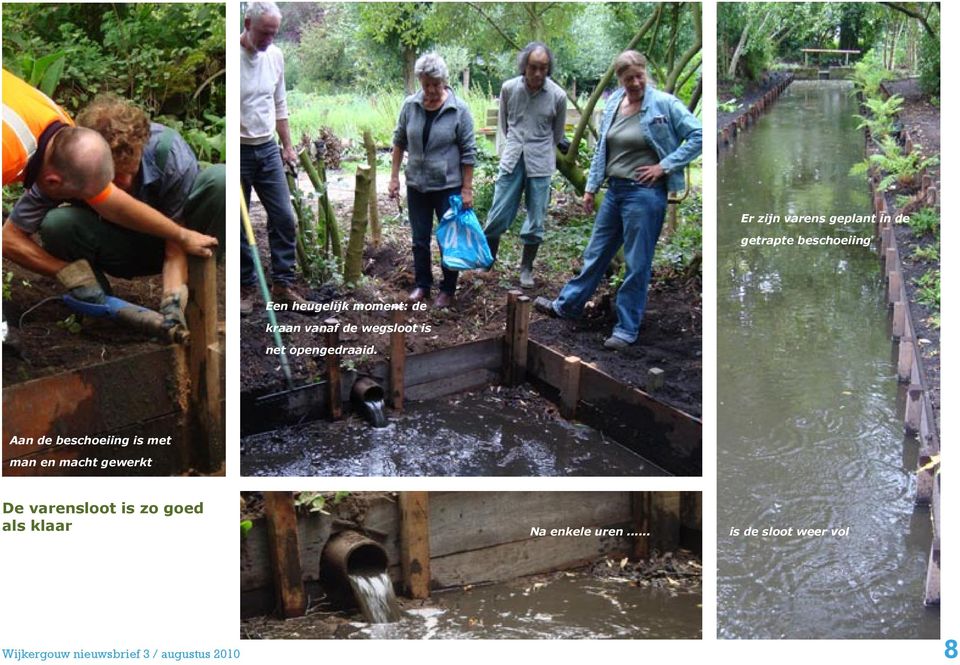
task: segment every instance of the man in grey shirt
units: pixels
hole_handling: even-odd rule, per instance
[[[519,208],[521,196],[525,197],[527,215],[520,232],[523,245],[520,278],[522,288],[534,288],[533,263],[543,238],[545,216],[549,200],[551,179],[556,166],[555,146],[563,139],[566,113],[566,95],[563,89],[549,78],[553,63],[553,54],[542,42],[531,42],[518,55],[518,76],[503,83],[500,96],[498,145],[502,146],[494,197],[484,229],[492,254],[496,258],[501,236],[515,220]]]

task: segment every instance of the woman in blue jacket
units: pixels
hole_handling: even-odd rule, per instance
[[[620,351],[636,341],[645,307],[654,251],[663,223],[667,205],[667,192],[683,190],[684,184],[683,168],[701,153],[702,133],[700,122],[676,97],[655,89],[646,82],[646,58],[636,51],[629,50],[620,54],[615,61],[615,72],[621,87],[608,98],[601,124],[599,141],[591,165],[583,199],[586,212],[593,213],[596,194],[605,180],[609,185],[595,220],[591,238],[583,256],[583,267],[579,275],[564,286],[556,300],[537,298],[535,305],[539,311],[563,318],[578,318],[594,293],[611,261],[623,245],[627,274],[617,293],[616,306],[618,321],[604,347]]]

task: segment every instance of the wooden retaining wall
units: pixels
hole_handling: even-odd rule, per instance
[[[429,588],[435,589],[506,580],[527,575],[583,566],[602,556],[647,556],[653,548],[665,553],[682,545],[699,552],[702,508],[700,493],[658,492],[408,492],[397,496],[379,495],[366,503],[360,518],[332,508],[333,515],[312,514],[299,516],[297,525],[302,583],[316,583],[320,578],[320,556],[330,536],[345,528],[358,528],[383,545],[388,557],[391,575],[396,582],[403,580],[404,523],[402,507],[404,495],[423,495],[426,515],[422,522],[428,543],[429,563],[416,569],[427,569]],[[271,549],[266,518],[260,518],[241,543],[240,569],[243,612],[249,614],[272,610],[275,581],[271,560]],[[533,526],[549,530],[569,527],[622,528],[624,535],[584,536],[530,536]],[[626,533],[650,533],[649,538],[633,538]]]
[[[724,127],[718,130],[717,145],[718,155],[724,147],[732,145],[738,135],[746,131],[750,125],[754,124],[765,111],[772,105],[795,78],[793,74],[788,74],[763,94],[761,98],[753,103],[746,111]]]
[[[887,289],[887,298],[891,313],[892,336],[897,349],[897,378],[906,387],[906,402],[904,412],[904,427],[906,432],[917,437],[919,444],[916,477],[916,500],[918,504],[930,505],[934,528],[924,600],[928,604],[940,604],[939,576],[940,556],[939,469],[940,441],[938,427],[934,417],[929,389],[925,382],[922,355],[915,331],[915,324],[910,310],[901,258],[892,218],[883,192],[874,189],[881,176],[873,172],[870,182],[873,193],[873,207],[877,222],[876,231],[879,238],[879,257],[882,263]],[[928,176],[923,176],[919,196],[926,200],[937,201],[937,193]],[[906,144],[912,149],[914,145],[911,141]]]

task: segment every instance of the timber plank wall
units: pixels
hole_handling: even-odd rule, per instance
[[[661,552],[681,546],[681,534],[686,535],[686,547],[699,551],[701,503],[699,493],[563,492],[429,492],[430,571],[432,589],[488,582],[499,582],[531,574],[578,567],[606,555],[631,555],[635,539],[624,535],[633,531],[638,521],[636,498],[646,496],[675,499],[676,513],[665,520],[655,515],[652,523],[665,525],[652,536]],[[242,541],[240,557],[242,607],[248,616],[272,608],[272,578],[265,521],[261,517]],[[391,575],[395,581],[400,578],[400,512],[398,503],[384,494],[368,503],[358,521],[368,536],[382,545],[387,553]],[[319,581],[321,554],[330,536],[348,527],[336,507],[331,515],[301,515],[298,521],[301,564],[305,584]],[[531,536],[531,528],[557,529],[566,527],[623,528],[623,536]]]

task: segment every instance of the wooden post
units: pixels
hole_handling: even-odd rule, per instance
[[[406,351],[405,344],[405,333],[401,331],[395,331],[391,333],[389,366],[390,376],[389,381],[391,406],[398,413],[403,411],[405,362]],[[392,323],[400,325],[405,324],[405,313],[396,309],[392,314]]]
[[[369,205],[369,218],[371,234],[371,238],[374,248],[379,248],[381,241],[381,228],[377,203],[377,185],[376,187],[377,164],[376,145],[370,130],[363,130],[363,140],[366,151],[367,159],[367,164],[370,170]]]
[[[190,400],[192,431],[191,449],[197,458],[193,463],[199,468],[208,471],[220,468],[225,461],[223,426],[221,415],[221,366],[219,360],[219,345],[217,333],[218,313],[216,259],[190,256],[188,263],[189,278],[188,283],[189,294],[185,315],[190,333],[190,340],[188,365],[190,378]]]
[[[518,297],[515,315],[516,319],[514,327],[515,342],[513,346],[512,371],[512,379],[515,386],[524,382],[526,377],[527,355],[529,321],[532,303],[531,299],[527,295]]]
[[[888,271],[895,271],[897,267],[897,248],[888,246],[887,247],[884,253],[885,269]]]
[[[888,274],[888,300],[891,304],[900,300],[901,282],[901,275],[899,271],[894,269],[892,271],[890,266],[887,266]]]
[[[648,534],[635,536],[632,553],[634,557],[640,560],[648,559],[650,552],[650,517],[652,510],[652,492],[631,492],[631,502],[633,532],[637,534]]]
[[[349,285],[356,285],[362,273],[363,253],[368,216],[370,189],[370,167],[362,166],[357,166],[354,205],[344,266],[344,281]]]
[[[940,484],[939,475],[934,479],[931,501],[931,508],[933,528],[933,535],[925,585],[925,605],[940,604],[940,565],[941,551]]]
[[[906,328],[906,312],[905,303],[901,301],[896,301],[893,306],[892,329],[892,336],[898,340],[903,336]]]
[[[503,377],[502,380],[504,384],[510,386],[514,385],[513,374],[513,368],[514,346],[516,343],[516,334],[515,330],[517,305],[519,298],[523,295],[521,291],[517,290],[512,290],[508,292],[506,312],[506,327],[504,345],[504,355],[502,373]]]
[[[906,382],[910,381],[914,357],[913,338],[907,334],[900,337],[898,353],[898,378],[900,382]]]
[[[648,392],[653,392],[661,389],[664,384],[664,370],[660,368],[650,368],[647,373],[647,377],[646,388]]]
[[[650,521],[649,540],[652,548],[656,548],[662,554],[666,552],[675,550],[679,543],[680,527],[680,492],[655,492],[652,499]]]
[[[922,406],[922,392],[920,384],[912,384],[908,387],[905,411],[905,428],[908,433],[915,434],[919,432]]]
[[[299,536],[297,521],[292,492],[264,492],[265,509],[268,531],[268,545],[273,568],[275,588],[282,613],[285,618],[301,616],[305,613],[306,601],[303,585],[300,561]]]
[[[342,411],[341,379],[340,370],[340,356],[329,352],[326,356],[326,364],[328,383],[328,398],[330,405],[330,416],[331,420],[341,419]],[[339,321],[333,318],[327,319],[322,323],[331,331],[325,333],[325,343],[328,350],[339,346]]]
[[[401,513],[400,536],[400,556],[404,586],[411,597],[419,599],[428,598],[430,594],[429,504],[427,492],[400,492],[399,503]]]
[[[573,419],[575,416],[577,403],[579,399],[579,388],[581,361],[579,357],[575,356],[568,356],[564,360],[560,382],[560,396],[561,406],[560,411],[562,416],[567,419]]]

